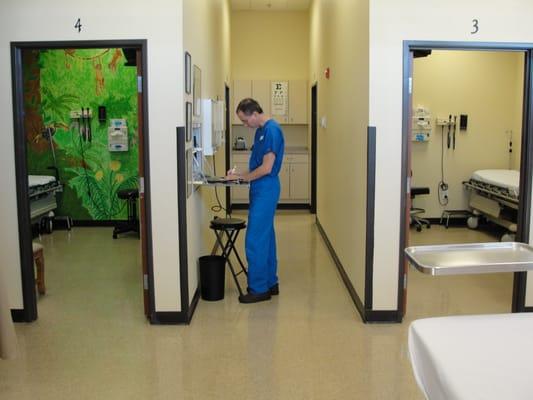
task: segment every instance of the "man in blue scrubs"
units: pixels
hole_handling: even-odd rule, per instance
[[[264,113],[258,102],[250,98],[246,98],[239,103],[236,113],[245,126],[256,129],[253,147],[249,162],[249,172],[241,173],[234,170],[228,171],[227,179],[242,179],[250,182],[249,209],[248,223],[245,241],[245,247],[248,264],[248,293],[239,297],[240,303],[253,303],[270,299],[272,295],[279,294],[277,271],[276,243],[274,227],[274,217],[280,194],[280,183],[278,175],[282,164],[284,152],[284,140],[283,133],[279,124]]]

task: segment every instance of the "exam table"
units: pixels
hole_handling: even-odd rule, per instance
[[[30,213],[32,222],[37,222],[46,221],[42,226],[48,234],[52,231],[51,221],[47,216],[57,208],[56,194],[62,190],[62,185],[54,176],[34,175],[29,175],[28,178],[29,191],[30,209]]]
[[[502,241],[513,241],[517,228],[517,213],[519,202],[519,188],[520,174],[518,170],[497,169],[475,170],[468,181],[463,182],[464,187],[470,191],[469,201],[469,205],[474,215],[468,218],[468,226],[475,229],[478,225],[478,219],[480,215],[493,222],[507,229],[509,232],[502,236]]]
[[[426,398],[432,400],[470,400],[533,399],[533,346],[530,341],[533,328],[533,313],[512,314],[454,316],[422,319],[414,321],[410,324],[408,339],[410,359],[416,381]],[[433,275],[443,275],[524,271],[533,270],[533,248],[527,244],[507,242],[428,246],[416,246],[405,249],[405,253],[410,263],[421,272]]]

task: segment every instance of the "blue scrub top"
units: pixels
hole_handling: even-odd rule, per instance
[[[274,164],[271,173],[257,180],[260,181],[267,177],[277,177],[281,168],[284,152],[284,137],[280,126],[274,119],[269,119],[264,125],[256,130],[252,152],[249,163],[249,170],[252,171],[262,164],[264,155],[272,151],[276,156]]]

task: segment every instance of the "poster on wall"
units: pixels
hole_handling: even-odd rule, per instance
[[[185,92],[188,94],[192,93],[191,92],[192,83],[191,74],[191,57],[190,53],[186,52],[185,53]]]
[[[288,115],[288,81],[271,81],[271,115]]]
[[[196,65],[194,65],[193,72],[193,117],[201,117],[201,72],[200,68]]]

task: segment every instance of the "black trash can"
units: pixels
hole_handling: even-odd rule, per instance
[[[200,268],[200,282],[201,298],[208,301],[216,301],[224,299],[225,279],[225,266],[226,260],[223,256],[217,255],[209,255],[207,256],[203,256],[199,258]]]

